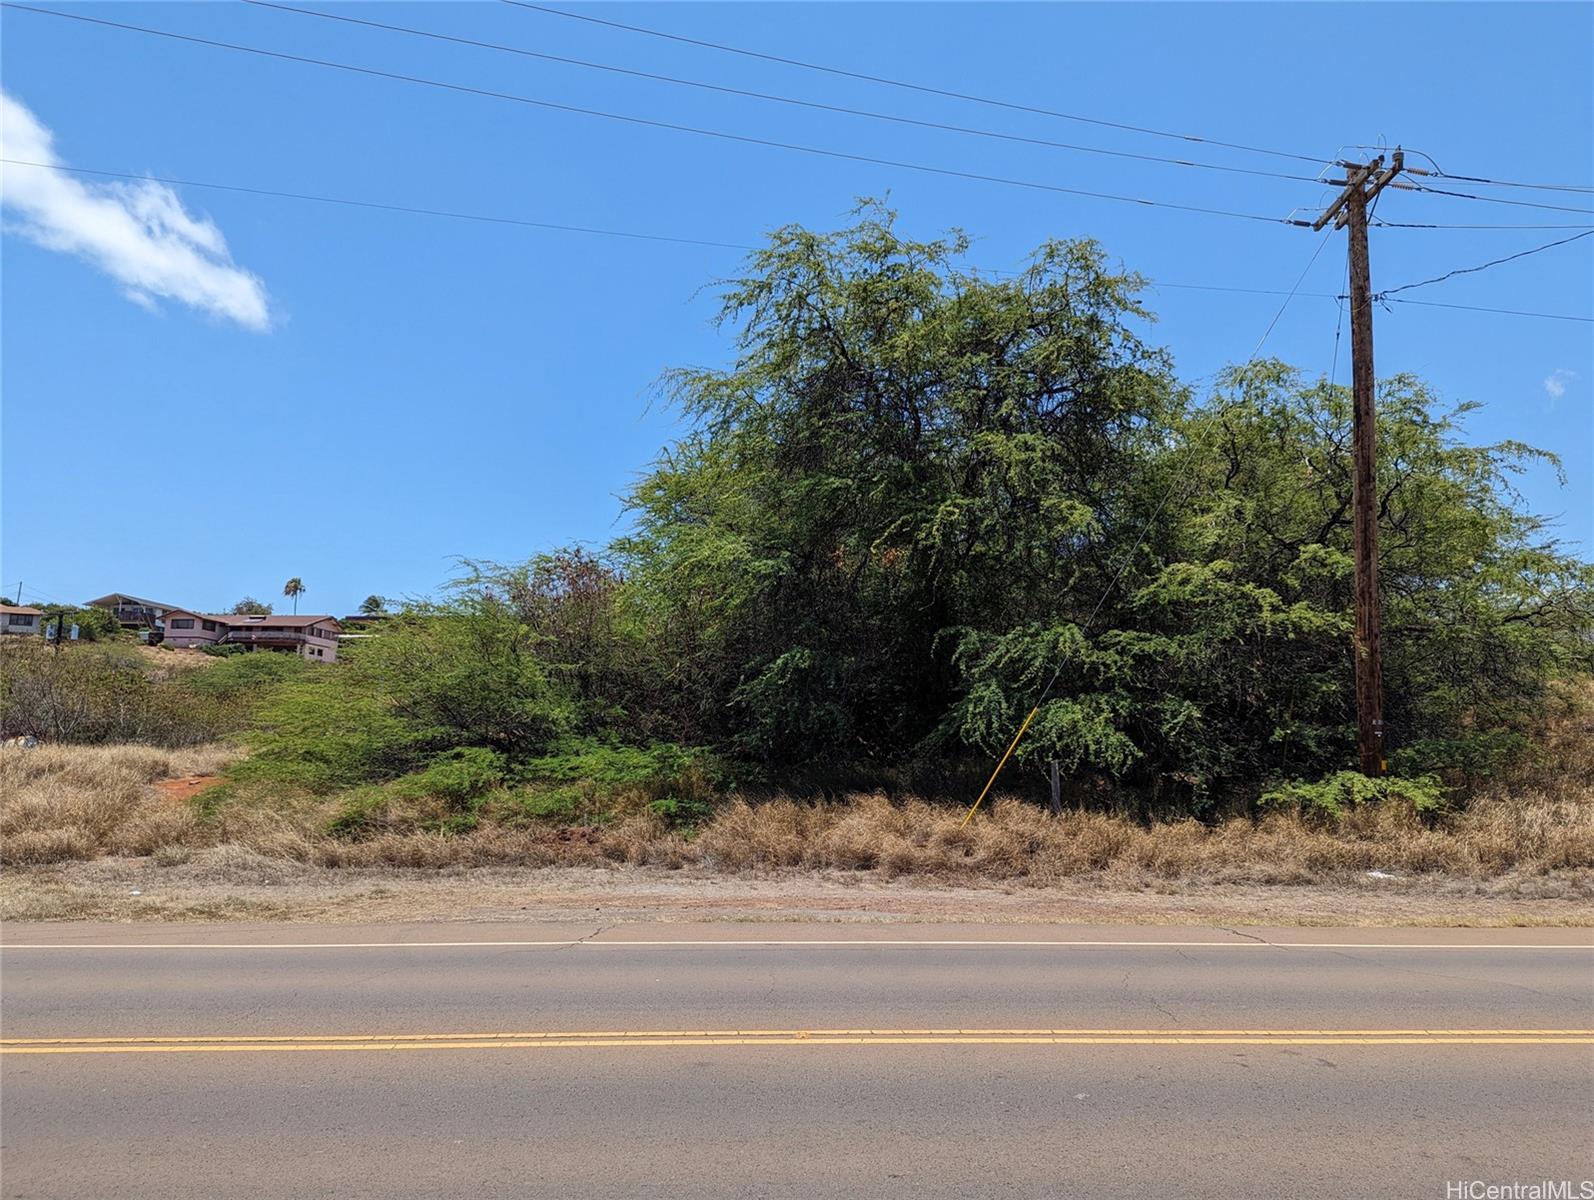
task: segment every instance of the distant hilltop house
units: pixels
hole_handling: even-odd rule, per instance
[[[5,604],[0,604],[0,635],[40,635],[44,630],[43,610],[31,607]]]
[[[84,607],[98,608],[110,612],[124,629],[158,630],[165,615],[175,610],[176,606],[122,593],[114,593],[92,600],[86,601]]]
[[[164,643],[175,648],[195,648],[213,645],[238,645],[250,650],[262,649],[295,653],[312,661],[336,662],[338,641],[342,628],[337,618],[329,615],[264,615],[208,614],[170,608],[164,614]]]

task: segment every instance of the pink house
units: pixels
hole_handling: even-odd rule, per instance
[[[222,644],[243,646],[249,650],[264,649],[296,653],[310,661],[336,662],[339,635],[342,628],[337,619],[328,615],[270,615],[206,614],[173,608],[165,614],[165,643],[180,649]]]

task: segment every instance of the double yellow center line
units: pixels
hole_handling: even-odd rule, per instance
[[[981,1045],[986,1046],[1319,1046],[1594,1045],[1594,1029],[1295,1029],[1291,1030],[1181,1029],[815,1029],[811,1030],[694,1030],[223,1036],[52,1038],[0,1038],[0,1054],[79,1054],[398,1051],[753,1046]]]

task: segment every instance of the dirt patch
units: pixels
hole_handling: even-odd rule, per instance
[[[171,779],[161,780],[154,783],[153,787],[158,797],[165,801],[180,802],[186,801],[204,791],[221,783],[221,777],[216,775],[194,775]]]
[[[695,869],[673,871],[654,867],[542,868],[487,867],[434,870],[318,867],[227,845],[178,856],[119,858],[10,869],[0,881],[0,918],[7,920],[271,920],[324,922],[559,920],[594,916],[632,922],[696,921],[1078,923],[1484,927],[1594,925],[1594,900],[1576,881],[1539,876],[1465,882],[1437,877],[1389,880],[1353,876],[1307,886],[1268,886],[1175,882],[1132,886],[1101,876],[1078,876],[1047,887],[1021,885],[960,886],[906,879],[886,880],[871,872],[802,872],[733,876]]]

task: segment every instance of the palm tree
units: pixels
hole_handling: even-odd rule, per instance
[[[283,586],[283,595],[292,599],[294,615],[296,615],[298,598],[307,590],[300,577],[293,577]]]
[[[376,594],[371,594],[358,606],[361,614],[369,616],[384,614],[386,610],[385,606],[386,602],[384,597]]]

